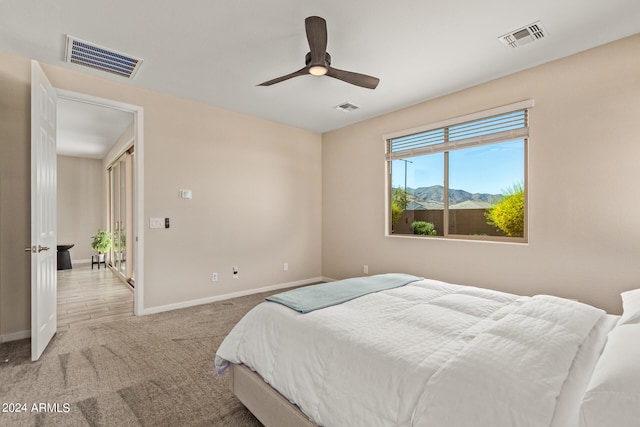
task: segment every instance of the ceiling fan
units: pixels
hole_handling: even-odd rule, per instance
[[[358,73],[338,69],[331,66],[331,58],[330,54],[326,52],[327,40],[327,31],[326,22],[323,18],[316,16],[312,16],[305,19],[305,25],[307,37],[310,48],[310,52],[305,55],[305,67],[297,71],[259,84],[259,86],[269,86],[289,79],[295,77],[308,74],[319,76],[326,75],[351,84],[370,89],[375,89],[379,82],[378,78]]]

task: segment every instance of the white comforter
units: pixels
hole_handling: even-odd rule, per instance
[[[314,422],[323,426],[551,426],[557,402],[581,346],[605,313],[590,306],[549,296],[524,297],[430,280],[423,280],[398,288],[364,296],[340,305],[305,314],[301,314],[278,304],[266,302],[254,308],[235,327],[221,345],[216,355],[216,366],[221,370],[228,362],[242,363],[255,370],[273,387],[295,404]]]

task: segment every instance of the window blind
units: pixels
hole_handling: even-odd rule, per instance
[[[528,107],[517,110],[472,120],[452,124],[407,135],[387,139],[387,160],[403,159],[433,153],[448,151],[455,149],[471,146],[497,143],[526,138],[529,136],[528,117]]]

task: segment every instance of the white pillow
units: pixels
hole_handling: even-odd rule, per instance
[[[597,363],[583,399],[580,414],[580,427],[638,427],[640,423],[640,324],[626,324],[615,328],[609,333],[607,342],[602,354]]]
[[[621,317],[618,322],[618,325],[640,323],[640,289],[630,290],[632,291],[623,292],[621,296],[623,304],[623,313]]]

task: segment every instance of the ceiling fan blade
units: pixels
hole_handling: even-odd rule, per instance
[[[351,84],[370,89],[375,89],[380,81],[378,78],[358,73],[347,71],[342,70],[331,67],[328,71],[326,75]]]
[[[326,63],[327,31],[326,22],[323,18],[316,16],[310,16],[305,19],[305,24],[306,32],[311,54],[311,60],[310,65],[323,65]]]
[[[269,86],[289,79],[295,77],[303,75],[308,74],[308,67],[305,67],[297,71],[277,78],[264,82],[258,85],[259,86]]]

